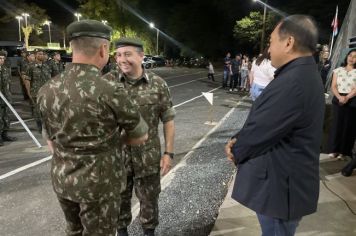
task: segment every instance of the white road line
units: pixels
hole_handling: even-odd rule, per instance
[[[209,79],[206,77],[207,76],[196,79],[186,82],[174,85],[169,87],[170,88],[176,87],[186,84],[190,83],[204,79]],[[223,75],[221,74],[217,75],[215,76],[218,76]]]
[[[16,169],[5,174],[0,176],[0,180],[4,179],[18,173],[30,168],[38,165],[51,159],[52,157],[53,156],[48,156],[48,157],[41,159],[37,161],[24,166]]]
[[[10,125],[20,124],[19,123],[21,122],[18,121],[10,123]],[[31,118],[29,119],[23,121],[26,122],[34,120],[33,118]]]
[[[175,177],[175,173],[182,167],[186,166],[187,164],[187,159],[189,159],[194,151],[199,148],[206,139],[227,119],[232,113],[235,109],[236,108],[231,108],[229,112],[219,121],[217,125],[210,130],[203,138],[199,140],[187,154],[183,157],[179,163],[170,170],[170,172],[161,179],[161,190],[163,191],[171,182],[174,178]],[[140,209],[139,201],[138,203],[137,203],[133,206],[131,210],[132,214],[132,221],[138,216]]]
[[[176,108],[187,103],[199,98],[203,96],[204,95],[200,95],[198,96],[193,98],[181,103],[174,106],[172,107]],[[213,89],[207,92],[212,92],[222,87],[220,86],[218,87]]]

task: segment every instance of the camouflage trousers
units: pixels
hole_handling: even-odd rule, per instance
[[[8,107],[5,105],[0,105],[0,134],[1,134],[5,131],[9,130],[10,124],[9,111]]]
[[[40,117],[39,106],[37,103],[37,97],[32,97],[33,103],[30,99],[30,103],[32,115],[36,122],[37,121],[41,121]]]
[[[66,236],[115,236],[116,232],[117,224],[117,217],[119,210],[119,205],[117,199],[113,198],[104,198],[94,202],[77,203],[57,196],[65,217],[67,226],[66,229]]]
[[[127,186],[124,192],[121,193],[121,203],[119,217],[118,229],[126,228],[130,224],[132,219],[131,210],[131,201],[133,188],[135,189],[135,193],[140,203],[140,208],[139,219],[143,229],[154,229],[158,224],[158,202],[159,194],[161,190],[160,181],[160,174],[159,173],[139,178],[135,178],[131,175],[127,176]]]

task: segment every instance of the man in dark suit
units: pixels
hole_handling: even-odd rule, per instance
[[[238,171],[233,189],[232,198],[256,212],[261,226],[263,236],[277,235],[285,236],[294,235],[299,222],[303,216],[316,212],[319,193],[319,151],[322,135],[322,129],[325,103],[324,98],[322,81],[318,72],[316,64],[312,56],[317,43],[318,33],[316,26],[312,19],[303,15],[292,15],[281,21],[272,32],[269,51],[271,56],[272,65],[276,68],[275,77],[253,104],[249,115],[242,129],[226,145],[225,150],[229,160],[234,161],[238,166]]]

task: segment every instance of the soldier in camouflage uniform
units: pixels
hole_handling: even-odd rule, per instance
[[[57,69],[58,73],[62,73],[64,70],[64,64],[61,60],[61,56],[59,52],[54,52],[52,59],[52,61],[54,64],[54,65]]]
[[[25,85],[29,95],[30,95],[31,109],[39,131],[41,134],[42,128],[41,120],[40,118],[38,108],[36,104],[37,95],[38,91],[46,82],[50,80],[53,75],[58,74],[53,67],[50,67],[46,62],[44,56],[44,51],[41,49],[35,49],[35,54],[36,62],[28,65],[26,69],[25,76]]]
[[[24,70],[26,66],[27,62],[27,54],[26,50],[22,50],[21,53],[21,60],[18,61],[17,67],[18,71],[19,79],[24,100],[28,100],[29,98],[29,97],[26,90],[24,79],[22,75],[22,73]]]
[[[155,228],[158,224],[158,199],[160,191],[160,167],[163,176],[171,169],[171,158],[173,158],[173,148],[175,127],[174,124],[175,111],[173,107],[169,89],[165,81],[154,73],[145,71],[142,65],[143,55],[143,45],[139,40],[123,38],[116,43],[116,60],[122,72],[114,71],[104,76],[115,80],[124,85],[130,96],[140,107],[140,111],[142,116],[149,126],[149,140],[143,145],[134,147],[129,145],[125,145],[124,149],[126,156],[126,166],[128,171],[127,186],[125,192],[121,194],[121,203],[119,219],[118,235],[123,236],[127,235],[127,227],[131,221],[131,200],[133,187],[140,203],[140,211],[139,218],[145,235],[154,235]],[[163,123],[165,142],[165,152],[161,156],[161,148],[158,130],[159,120]]]
[[[11,73],[10,69],[5,66],[5,61],[7,53],[4,52],[6,51],[0,51],[0,91],[6,99],[10,102],[11,100],[10,84],[11,82]],[[0,146],[3,146],[3,142],[6,141],[15,141],[16,139],[17,138],[9,137],[7,133],[10,127],[9,110],[5,102],[0,98]]]
[[[126,181],[126,175],[120,142],[127,142],[133,144],[142,144],[147,138],[147,125],[140,115],[137,106],[131,102],[122,84],[101,78],[101,70],[107,61],[110,42],[111,27],[95,20],[83,20],[70,24],[67,28],[67,32],[73,52],[73,63],[66,66],[65,71],[48,82],[41,88],[38,94],[38,102],[43,123],[43,135],[53,152],[51,173],[53,187],[65,216],[67,223],[66,235],[75,236],[114,236],[117,225],[117,220],[120,192],[124,190]],[[120,138],[121,129],[125,131],[125,136]]]

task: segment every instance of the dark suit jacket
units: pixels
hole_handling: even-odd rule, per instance
[[[319,192],[319,160],[325,102],[324,98],[322,81],[319,74],[313,57],[300,57],[284,65],[275,72],[275,78],[264,90],[254,103],[242,130],[238,134],[237,141],[232,150],[239,167],[234,186],[232,198],[258,213],[268,216],[283,219],[296,219],[316,211]]]

